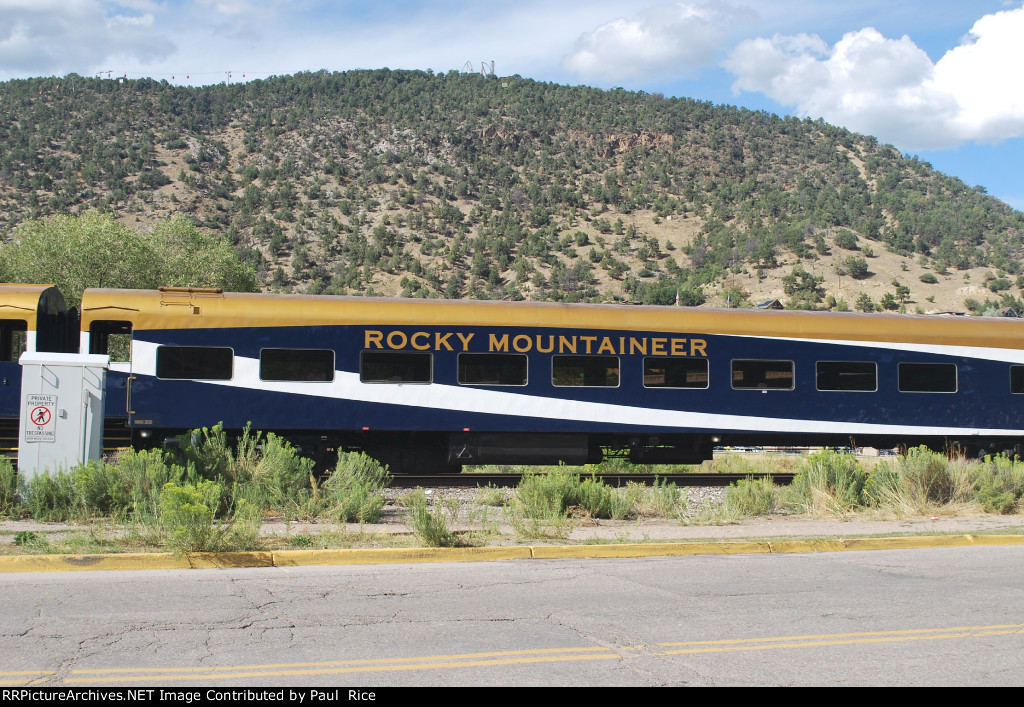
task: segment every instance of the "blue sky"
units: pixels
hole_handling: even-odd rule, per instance
[[[233,82],[303,71],[390,67],[447,71],[494,62],[496,73],[562,83],[642,90],[825,120],[881,139],[1024,210],[1024,77],[1024,0],[849,0],[839,3],[816,0],[745,0],[648,3],[618,0],[444,0],[433,2],[414,0],[123,0],[0,0],[0,79],[68,74],[151,77],[181,84]]]

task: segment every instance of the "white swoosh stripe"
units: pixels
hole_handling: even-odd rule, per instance
[[[259,359],[235,356],[234,379],[195,381],[211,385],[344,400],[481,414],[496,414],[555,420],[585,421],[642,427],[705,429],[709,431],[731,430],[858,435],[874,434],[957,435],[1023,435],[1022,429],[974,428],[943,426],[858,423],[737,415],[670,410],[510,393],[504,391],[438,384],[368,384],[360,382],[358,374],[338,370],[333,382],[277,382],[259,381]],[[134,375],[155,375],[156,344],[138,341],[133,344]],[[675,390],[681,403],[688,394],[700,395],[701,391]],[[750,392],[751,395],[787,395],[786,391]]]

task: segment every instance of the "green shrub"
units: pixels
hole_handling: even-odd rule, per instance
[[[579,477],[563,467],[555,467],[548,473],[529,474],[523,477],[513,496],[505,507],[504,513],[507,521],[516,533],[523,537],[566,537],[571,527],[566,494],[568,488],[579,484]]]
[[[786,493],[791,504],[802,512],[842,514],[856,509],[865,505],[864,490],[868,475],[853,455],[824,450],[808,457],[797,472]]]
[[[160,506],[159,523],[168,536],[167,541],[178,552],[195,552],[211,550],[215,539],[214,521],[215,510],[220,504],[221,486],[210,480],[204,480],[194,484],[178,485],[174,483],[167,483],[161,491],[159,499]]]
[[[219,482],[226,480],[237,481],[237,468],[234,462],[234,457],[221,422],[211,428],[193,429],[190,434],[182,440],[180,449],[186,460],[193,465],[199,476],[208,480]]]
[[[455,532],[451,529],[450,524],[455,522],[458,510],[458,503],[457,499],[444,500],[436,497],[431,508],[424,494],[412,498],[406,514],[409,526],[418,539],[425,545],[429,547],[454,547],[459,544],[459,539]]]
[[[321,513],[323,504],[318,483],[314,474],[314,463],[311,459],[300,457],[294,447],[284,439],[271,433],[267,435],[261,446],[258,456],[247,465],[247,487],[252,490],[245,497],[262,510],[273,509],[288,517],[300,517],[311,518]],[[239,440],[239,458],[243,458],[243,440]]]
[[[653,466],[649,464],[636,464],[622,457],[610,457],[597,464],[586,465],[585,469],[587,473],[622,474],[647,474],[654,473]]]
[[[567,507],[564,502],[563,484],[550,474],[527,474],[522,477],[510,504],[515,504],[516,512],[528,518],[544,518],[549,517],[552,511],[567,515]]]
[[[741,518],[773,514],[779,505],[780,499],[780,489],[768,477],[748,477],[727,488],[724,495],[723,509],[727,516]]]
[[[24,481],[24,505],[31,518],[42,522],[57,522],[83,518],[85,514],[78,496],[73,472],[62,471],[52,474],[48,472],[30,477]]]
[[[673,482],[669,482],[664,479],[656,479],[651,487],[644,487],[640,507],[643,514],[667,518],[678,517],[685,513],[687,508],[687,494]]]
[[[513,499],[515,512],[527,518],[559,523],[575,509],[591,518],[618,519],[636,515],[635,494],[620,493],[594,477],[582,480],[573,466],[550,467],[547,472],[527,475],[523,477]]]
[[[723,454],[705,463],[707,466],[706,473],[741,474],[753,475],[757,473],[757,469],[753,461],[747,457],[741,454]]]
[[[124,515],[126,490],[117,472],[117,467],[109,465],[100,460],[76,466],[72,471],[73,487],[77,503],[84,512],[91,516],[106,517],[117,515]]]
[[[136,519],[151,520],[157,516],[159,493],[168,482],[179,482],[189,476],[182,467],[168,465],[162,452],[156,450],[140,452],[125,450],[112,462],[95,461],[54,474],[47,473],[31,477],[24,482],[25,511],[38,521],[60,521],[106,517],[116,520]]]
[[[567,513],[569,507],[578,503],[580,481],[578,473],[567,467],[551,467],[548,472],[524,475],[514,495],[517,506],[528,518],[548,518],[552,509],[560,513]]]
[[[160,494],[167,483],[179,484],[186,480],[196,481],[194,467],[187,469],[181,466],[170,464],[166,455],[161,450],[146,450],[142,451],[126,450],[119,453],[116,458],[106,465],[113,471],[116,481],[112,496],[113,508],[124,512],[127,517],[147,521],[155,519],[159,513],[159,504]]]
[[[218,522],[216,518],[216,510],[222,503],[222,486],[206,479],[194,484],[183,484],[167,483],[161,491],[159,501],[160,510],[157,523],[167,543],[177,552],[210,552],[257,549],[260,543],[258,509],[241,499],[232,510],[231,516]]]
[[[0,456],[0,517],[11,517],[17,515],[19,506],[18,489],[19,476],[10,460],[4,456]]]
[[[185,461],[194,467],[199,476],[222,485],[224,492],[218,514],[224,514],[241,499],[261,510],[279,513],[288,517],[314,517],[324,509],[319,486],[313,473],[314,462],[298,455],[296,449],[286,440],[272,433],[253,432],[248,424],[232,446],[220,422],[213,427],[193,430],[183,442],[181,449]]]
[[[42,536],[32,531],[20,531],[14,535],[13,542],[14,546],[41,549],[49,548],[49,543],[45,536]]]
[[[639,513],[639,508],[642,496],[638,491],[639,484],[634,484],[627,483],[627,486],[618,490],[610,489],[610,497],[609,516],[611,519],[620,520],[631,518],[635,518]]]
[[[479,505],[499,507],[504,506],[506,502],[506,496],[505,489],[489,484],[486,486],[477,488],[475,500]]]
[[[1004,456],[986,457],[982,463],[976,465],[972,470],[972,483],[976,499],[987,512],[1005,514],[1015,513],[1024,494],[1024,463],[1017,459],[1011,460]]]
[[[961,460],[952,462],[944,455],[933,452],[922,446],[910,450],[890,464],[877,464],[871,473],[864,490],[866,501],[872,505],[893,510],[901,514],[922,514],[937,505],[969,500],[974,496],[970,478],[969,464]]]
[[[390,482],[391,477],[386,466],[382,465],[374,459],[361,453],[340,453],[337,465],[324,484],[323,488],[326,516],[340,522],[374,523],[378,521],[384,505],[384,490]]]
[[[858,245],[858,240],[856,235],[852,232],[845,229],[838,230],[834,237],[835,246],[848,250],[856,250]]]
[[[905,486],[912,496],[922,503],[939,504],[946,504],[958,499],[962,495],[960,482],[955,473],[955,467],[945,455],[933,452],[924,447],[909,450],[908,454],[899,460],[900,472]]]
[[[587,478],[574,488],[568,489],[569,493],[563,500],[563,504],[567,507],[577,506],[592,518],[612,518],[612,511],[613,497],[616,496],[615,491],[602,482],[594,478]]]

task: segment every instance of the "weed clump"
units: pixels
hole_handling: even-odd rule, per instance
[[[324,514],[337,522],[376,523],[379,519],[385,502],[384,491],[392,479],[386,467],[362,452],[340,453],[337,465],[324,484],[323,488],[325,509]]]
[[[0,455],[0,517],[11,517],[15,515],[19,506],[18,491],[18,475],[9,458]]]
[[[458,499],[447,499],[435,498],[432,505],[428,504],[425,494],[419,494],[411,497],[406,514],[408,525],[419,540],[428,547],[454,547],[460,544],[458,536],[451,527],[457,518],[458,510]]]
[[[792,480],[787,493],[789,504],[801,512],[812,514],[828,514],[841,515],[865,506],[865,489],[869,476],[853,454],[823,450],[808,457]]]
[[[937,506],[958,502],[967,502],[973,499],[973,492],[970,476],[970,465],[962,460],[950,460],[944,455],[933,452],[926,447],[922,446],[910,450],[890,464],[878,464],[872,471],[864,489],[865,502],[876,507],[887,508],[901,515],[923,514]]]
[[[83,504],[75,486],[75,476],[73,472],[65,471],[58,471],[53,473],[48,472],[31,477],[25,481],[23,491],[24,506],[29,515],[36,520],[44,522],[61,522],[84,517]]]
[[[780,505],[781,499],[780,488],[767,477],[748,477],[728,487],[725,492],[723,511],[727,517],[736,518],[742,518],[774,514]]]
[[[1005,456],[985,457],[972,474],[972,484],[976,499],[988,513],[1010,514],[1016,512],[1024,495],[1024,462],[1016,458],[1011,460]]]
[[[286,517],[314,517],[319,510],[319,487],[313,474],[314,461],[301,457],[289,442],[272,433],[252,432],[248,425],[244,428],[235,445],[231,445],[222,425],[218,423],[215,427],[193,430],[182,445],[181,452],[186,463],[193,467],[199,477],[221,484],[225,492],[218,512],[223,513],[241,499],[263,510],[280,514]]]
[[[565,537],[572,526],[571,517],[585,517],[618,520],[637,516],[645,500],[640,484],[627,484],[626,490],[617,490],[592,477],[581,480],[579,473],[570,467],[551,467],[548,472],[524,476],[512,497],[505,506],[506,521],[523,537]]]
[[[571,529],[568,506],[566,503],[567,491],[573,484],[572,473],[559,467],[546,474],[532,474],[523,477],[513,496],[505,507],[505,518],[517,534],[523,537],[540,538],[552,537],[557,538],[566,537]],[[575,475],[575,483],[578,483],[578,475]]]
[[[259,525],[258,510],[243,500],[239,501],[229,516],[219,522],[215,521],[216,511],[221,502],[222,486],[206,479],[193,484],[167,483],[160,493],[157,526],[162,533],[167,544],[179,553],[210,552],[253,549],[259,545]]]

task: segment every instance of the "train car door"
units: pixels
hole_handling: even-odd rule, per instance
[[[109,450],[131,445],[131,398],[132,364],[131,358],[133,329],[132,321],[123,320],[95,320],[89,325],[89,353],[109,355],[110,365],[107,375],[105,410],[104,449]]]

